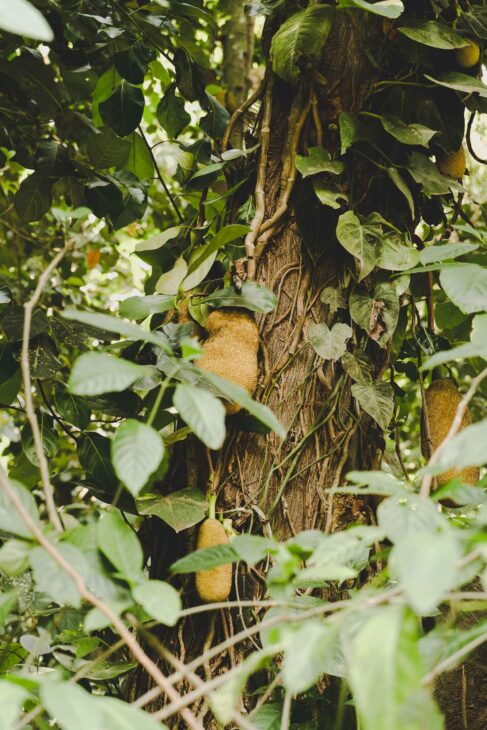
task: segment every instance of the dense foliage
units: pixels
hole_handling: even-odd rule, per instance
[[[0,232],[0,428],[2,456],[0,475],[0,619],[4,632],[0,646],[0,728],[57,727],[66,730],[161,727],[161,721],[199,729],[217,722],[244,728],[361,728],[365,730],[435,730],[445,725],[433,694],[436,677],[460,664],[487,639],[486,541],[487,499],[477,468],[486,464],[487,228],[477,116],[487,112],[487,87],[480,78],[482,48],[487,38],[487,6],[480,2],[340,0],[336,3],[250,2],[247,11],[257,17],[251,104],[237,110],[222,76],[222,44],[230,18],[226,2],[109,0],[13,0],[0,13]],[[328,523],[279,542],[272,531],[234,533],[231,513],[220,513],[213,469],[229,431],[259,433],[263,443],[288,444],[281,463],[284,494],[299,466],[300,445],[286,440],[288,427],[236,377],[246,345],[241,322],[225,341],[229,379],[198,365],[213,312],[267,315],[279,306],[279,289],[254,281],[258,259],[292,210],[313,263],[331,255],[344,261],[340,280],[314,292],[326,309],[326,321],[307,323],[304,347],[314,347],[317,368],[331,362],[338,381],[328,401],[335,406],[346,383],[351,384],[357,423],[363,412],[384,435],[382,468],[344,474],[340,485],[323,485],[329,495],[369,496],[375,510],[374,524],[357,523],[331,535]],[[229,565],[259,566],[266,585],[261,600],[243,600],[235,591],[226,608],[243,616],[243,630],[212,646],[212,636],[190,664],[172,654],[181,618],[217,609],[201,604],[183,576],[216,568],[212,580],[229,581]],[[370,28],[369,82],[361,109],[340,109],[338,124],[322,125],[318,110],[321,58],[341,16]],[[283,159],[280,203],[266,227],[259,179],[266,168],[272,96],[281,93],[299,99],[291,111],[290,140]],[[189,539],[208,514],[227,534],[176,560],[169,554],[157,578],[143,532],[148,520]],[[425,390],[446,377],[459,394],[440,440],[433,448],[426,423],[445,426],[441,409],[425,413]],[[174,486],[178,462],[186,447],[210,473],[207,494],[192,483]],[[155,715],[146,710],[158,693],[132,698],[128,689],[134,673],[142,667],[167,702]],[[211,677],[209,660],[245,641],[245,661]],[[155,642],[151,632],[163,625],[168,646]],[[461,420],[468,406],[475,423]]]

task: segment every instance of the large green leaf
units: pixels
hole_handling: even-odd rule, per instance
[[[208,304],[213,307],[234,307],[243,308],[262,313],[267,313],[274,310],[277,305],[277,297],[271,290],[264,286],[259,285],[253,282],[245,282],[242,286],[241,292],[236,292],[233,287],[228,287],[214,292],[201,300],[199,302]]]
[[[317,620],[304,621],[299,627],[284,634],[284,643],[285,647],[283,669],[283,682],[288,691],[300,693],[310,689],[329,668],[337,638],[336,632],[324,622]]]
[[[480,80],[473,76],[459,72],[449,72],[441,74],[440,78],[435,78],[425,73],[425,77],[436,84],[467,94],[479,94],[480,97],[487,98],[487,86]]]
[[[173,402],[181,417],[190,427],[197,437],[210,449],[219,449],[223,444],[225,437],[225,408],[219,399],[206,390],[190,385],[178,384],[174,393]]]
[[[78,395],[97,395],[109,392],[117,392],[125,390],[138,379],[146,375],[146,368],[135,363],[104,353],[88,352],[81,355],[76,361],[71,372],[68,385],[71,393]]]
[[[443,721],[427,689],[420,685],[424,671],[418,645],[418,626],[416,617],[402,605],[389,605],[370,613],[353,638],[346,642],[346,655],[349,679],[361,728],[365,730],[429,730],[442,730]]]
[[[330,331],[325,323],[311,325],[308,329],[308,338],[316,353],[326,360],[331,360],[336,361],[345,353],[348,340],[352,337],[353,332],[350,326],[346,324],[340,323],[335,324]]]
[[[382,125],[385,130],[403,144],[417,146],[428,147],[429,140],[438,132],[420,124],[407,124],[397,117],[390,115],[383,115],[381,118]]]
[[[370,383],[356,383],[351,387],[352,394],[364,411],[368,414],[378,423],[383,431],[387,428],[391,420],[393,414],[394,406],[393,390],[391,384],[381,381],[374,381]]]
[[[68,606],[79,607],[82,599],[77,586],[72,577],[65,573],[51,555],[42,547],[35,547],[30,554],[30,561],[34,576],[37,589],[43,591],[56,603],[60,606]],[[60,553],[64,560],[82,576],[86,575],[87,571],[86,559],[82,551],[73,545],[66,543],[61,543],[56,546],[56,550]]]
[[[414,21],[408,20],[407,25],[401,25],[398,29],[400,33],[414,41],[437,49],[450,50],[467,46],[468,42],[458,33],[446,24],[431,20],[425,21]]]
[[[380,241],[379,237],[382,232],[382,227],[374,213],[368,217],[364,223],[361,222],[359,217],[352,211],[348,211],[341,215],[338,221],[336,232],[337,237],[341,245],[359,261],[360,269],[359,281],[369,274],[377,264],[380,253]]]
[[[174,626],[178,621],[182,605],[179,593],[169,583],[157,580],[147,580],[135,587],[133,591],[133,596],[137,602],[141,605],[150,616],[166,626]]]
[[[152,314],[166,312],[174,306],[174,297],[165,295],[149,295],[145,296],[137,296],[129,297],[121,301],[119,307],[120,316],[136,320],[144,318]]]
[[[48,42],[53,39],[53,33],[51,28],[39,10],[26,0],[8,0],[8,3],[4,3],[0,11],[0,28],[8,32],[35,39]]]
[[[232,563],[238,562],[240,557],[232,545],[228,544],[219,544],[197,550],[181,558],[171,565],[171,572],[177,574],[188,574],[202,570],[206,570]]]
[[[367,2],[367,0],[338,0],[337,7],[344,8],[358,8],[379,16],[394,19],[400,16],[404,10],[404,6],[401,0],[380,0],[377,2]]]
[[[191,121],[191,117],[185,109],[185,102],[183,98],[176,95],[176,84],[171,84],[165,92],[157,107],[156,115],[158,120],[167,133],[170,138],[176,138],[179,134]]]
[[[185,488],[164,496],[151,494],[145,495],[137,500],[137,507],[141,515],[155,515],[165,522],[177,532],[184,530],[200,522],[205,517],[208,507],[204,494],[196,488]]]
[[[395,285],[388,281],[378,283],[375,288],[372,297],[359,291],[353,293],[350,297],[350,313],[353,321],[366,331],[370,338],[378,342],[380,346],[384,347],[394,334],[399,315],[399,301]]]
[[[76,310],[75,308],[69,307],[64,310],[63,315],[64,318],[85,324],[89,327],[93,327],[112,332],[132,340],[140,340],[153,343],[163,348],[167,341],[165,337],[161,333],[148,330],[138,325],[123,320],[114,316],[100,313]]]
[[[378,265],[380,268],[392,271],[404,271],[412,268],[417,265],[420,259],[419,251],[414,247],[408,237],[393,233],[383,238],[382,243],[382,249],[379,256]]]
[[[25,688],[19,685],[4,679],[0,681],[0,702],[2,709],[0,716],[0,730],[11,730],[15,725],[21,711],[22,703],[28,694]]]
[[[273,71],[282,79],[292,84],[296,84],[301,75],[317,66],[319,62],[332,25],[334,11],[331,5],[311,5],[306,8],[294,14],[283,23],[273,37],[270,52]]]
[[[410,154],[406,167],[415,181],[422,186],[425,196],[440,195],[449,193],[451,188],[457,190],[463,190],[456,181],[441,174],[435,163],[424,154],[415,151]]]
[[[487,311],[487,269],[477,264],[458,263],[442,269],[440,276],[440,282],[448,297],[460,310],[466,314]]]
[[[137,128],[141,121],[144,108],[144,96],[142,90],[136,86],[132,85],[123,78],[112,94],[106,99],[99,104],[99,111],[104,123],[111,127],[120,137],[127,136]]]
[[[487,462],[487,451],[485,447],[487,435],[487,418],[463,429],[452,438],[445,447],[441,449],[439,461],[433,468],[428,468],[428,470],[438,474],[451,467],[459,469],[469,466],[481,466]]]
[[[447,592],[455,587],[459,580],[459,570],[457,564],[463,554],[458,539],[453,530],[439,534],[420,533],[415,536],[414,540],[404,539],[394,546],[391,553],[389,564],[392,578],[398,578],[411,606],[420,615],[426,615],[433,611],[444,597]]]
[[[432,263],[445,261],[459,257],[472,252],[479,248],[479,244],[464,242],[451,242],[439,245],[430,245],[421,250],[419,257],[421,264],[425,266]]]
[[[99,549],[121,575],[129,581],[138,583],[142,578],[143,553],[138,539],[132,529],[124,520],[118,510],[111,510],[97,524],[97,540]]]
[[[49,210],[52,201],[51,190],[52,182],[42,175],[37,173],[33,173],[23,180],[14,198],[14,202],[15,208],[21,220],[25,222],[37,221]]]
[[[126,486],[133,496],[137,496],[140,491],[145,485],[152,473],[156,471],[162,459],[164,452],[164,444],[159,434],[150,426],[133,419],[129,419],[119,426],[111,443],[111,457],[115,472],[119,478]]]
[[[96,698],[76,684],[72,683],[51,681],[42,683],[40,691],[42,701],[48,712],[62,730],[104,730],[105,726],[101,703],[99,704]]]
[[[130,143],[126,140],[118,137],[110,127],[104,127],[91,135],[88,142],[88,155],[90,160],[97,169],[101,169],[123,165],[127,159],[130,149]]]
[[[340,161],[332,161],[329,152],[323,148],[313,147],[308,149],[308,156],[303,156],[297,155],[295,161],[296,167],[303,177],[303,178],[325,172],[336,174],[340,174],[344,169],[344,163]]]
[[[21,537],[32,538],[30,530],[15,510],[12,503],[4,490],[0,487],[0,530],[5,532],[14,534]],[[36,502],[32,495],[23,485],[16,481],[10,479],[10,484],[21,504],[32,519],[39,524],[39,517]]]

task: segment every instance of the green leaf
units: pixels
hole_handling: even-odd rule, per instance
[[[140,340],[152,343],[160,347],[164,347],[167,342],[166,338],[160,333],[147,330],[140,326],[120,319],[113,316],[99,313],[77,310],[68,306],[63,313],[63,317],[67,319],[79,322],[88,326],[115,333],[135,341]]]
[[[369,274],[376,265],[380,254],[380,244],[379,237],[382,232],[382,227],[373,213],[366,221],[362,224],[358,216],[352,211],[348,211],[341,215],[338,221],[336,232],[337,237],[341,245],[359,261],[360,267],[360,274],[359,281]]]
[[[210,569],[239,561],[240,557],[232,545],[226,544],[220,544],[197,550],[181,558],[171,565],[170,569],[172,574],[187,574],[199,571]]]
[[[16,589],[9,591],[5,593],[0,593],[0,629],[4,629],[6,621],[9,615],[17,604],[18,600],[18,594]]]
[[[55,395],[55,403],[58,411],[63,420],[70,424],[75,426],[81,430],[85,430],[90,423],[91,417],[91,410],[84,400],[76,397],[66,391],[58,391]]]
[[[118,137],[110,127],[105,127],[89,136],[87,149],[90,160],[97,169],[103,169],[116,166],[122,166],[127,159],[130,149],[130,143],[126,140]]]
[[[295,630],[291,631],[288,635],[284,634],[284,643],[285,647],[283,667],[283,682],[287,690],[297,694],[310,689],[329,668],[330,659],[336,644],[336,632],[324,622],[319,620],[309,620],[304,622]]]
[[[129,419],[119,426],[111,443],[111,457],[115,473],[135,498],[160,464],[164,453],[164,445],[161,437],[152,427],[133,419]]]
[[[406,167],[416,182],[421,185],[426,196],[441,195],[449,193],[451,189],[462,191],[462,186],[452,179],[442,175],[435,163],[423,154],[415,151],[410,154]]]
[[[340,161],[332,161],[329,152],[325,149],[317,147],[311,147],[308,156],[296,156],[295,164],[297,169],[301,174],[303,178],[320,173],[325,172],[336,174],[342,173],[344,169],[344,163]]]
[[[4,490],[0,488],[0,530],[25,538],[32,539],[31,532],[22,519],[16,512],[8,496]],[[22,505],[31,518],[39,525],[39,517],[36,503],[34,498],[30,492],[20,483],[13,480],[9,480],[11,486]]]
[[[401,494],[382,501],[377,510],[379,526],[386,531],[387,538],[393,542],[398,542],[406,538],[413,539],[420,533],[438,533],[447,529],[448,523],[443,515],[438,512],[437,508],[432,501],[421,498],[414,494]]]
[[[414,200],[411,192],[409,187],[400,174],[397,169],[392,167],[388,167],[387,172],[390,178],[396,187],[403,195],[408,203],[412,218],[414,218],[415,212]]]
[[[353,320],[374,340],[378,342],[381,347],[385,347],[387,343],[392,337],[396,327],[399,315],[399,300],[394,284],[386,281],[378,283],[375,288],[372,297],[357,291],[350,296],[350,313]]]
[[[343,289],[329,286],[324,288],[320,296],[320,300],[330,308],[330,313],[334,313],[339,309],[347,309],[347,303],[345,293]]]
[[[487,311],[487,269],[477,264],[457,263],[441,270],[440,277],[440,283],[449,299],[465,314]]]
[[[98,704],[97,699],[78,685],[73,683],[48,681],[41,683],[40,692],[41,700],[51,717],[62,730],[105,730],[104,718],[101,704]]]
[[[326,360],[337,361],[346,352],[346,343],[352,336],[353,332],[350,326],[346,324],[340,323],[335,324],[330,331],[326,324],[312,324],[308,329],[308,338],[316,353]]]
[[[8,32],[27,37],[47,42],[52,41],[54,36],[51,28],[39,10],[26,0],[9,0],[8,4],[4,4],[0,12],[0,28]]]
[[[134,532],[124,520],[118,510],[111,510],[97,524],[97,540],[99,549],[103,554],[122,576],[130,582],[138,583],[142,578],[143,553],[138,539]]]
[[[233,287],[230,287],[216,291],[201,300],[200,303],[206,303],[213,307],[239,307],[262,313],[267,313],[273,311],[277,305],[277,297],[270,289],[252,282],[245,282],[242,286],[241,293],[236,292]]]
[[[109,392],[117,392],[125,390],[137,380],[148,373],[145,367],[117,357],[104,353],[88,352],[81,355],[75,362],[70,375],[68,385],[70,392],[75,395],[97,395]]]
[[[392,386],[388,383],[381,381],[374,381],[371,383],[355,383],[351,388],[352,394],[364,411],[374,419],[383,430],[387,429],[392,417],[394,409],[394,396]]]
[[[339,209],[343,202],[347,202],[349,199],[347,193],[342,190],[338,184],[328,180],[321,176],[315,176],[312,181],[313,189],[318,199],[321,203],[334,209]]]
[[[5,542],[0,549],[0,571],[10,576],[14,576],[19,575],[27,569],[29,564],[29,555],[32,545],[28,542],[12,539]]]
[[[15,209],[20,218],[24,222],[30,222],[39,220],[50,208],[52,201],[51,190],[52,182],[45,177],[37,173],[33,173],[22,181],[19,188],[14,197],[14,203]]]
[[[162,295],[148,295],[146,296],[135,296],[122,300],[119,305],[119,311],[121,316],[126,318],[138,320],[143,319],[152,314],[163,313],[174,307],[174,297]]]
[[[478,244],[463,242],[453,242],[440,245],[431,245],[424,248],[420,253],[419,259],[421,264],[426,265],[438,262],[446,261],[452,259],[465,255],[478,249]]]
[[[160,294],[168,296],[173,296],[177,295],[187,273],[188,265],[183,256],[181,255],[176,260],[172,268],[161,275],[157,281],[155,287],[155,291]]]
[[[443,726],[442,719],[427,689],[420,685],[424,673],[418,643],[418,626],[416,617],[402,605],[388,605],[370,613],[353,638],[345,644],[349,679],[361,728],[365,730],[429,730],[440,730]]]
[[[389,562],[391,576],[398,579],[414,611],[420,615],[427,615],[434,610],[444,597],[446,593],[457,585],[459,580],[459,571],[457,563],[463,555],[458,539],[453,531],[440,534],[419,533],[412,539],[402,539],[393,547]]]
[[[168,730],[167,726],[154,719],[150,714],[124,701],[108,696],[97,697],[96,700],[103,713],[103,730]]]
[[[77,448],[80,464],[86,471],[90,479],[102,487],[110,502],[113,497],[118,481],[113,469],[110,458],[110,440],[106,437],[94,432],[88,432],[83,434],[78,440]]]
[[[19,717],[22,708],[22,704],[28,694],[25,688],[8,680],[4,679],[0,681],[0,703],[2,710],[0,717],[0,730],[10,730],[17,725],[16,721]],[[0,21],[0,28],[3,25]],[[44,39],[49,41],[49,38]]]
[[[404,6],[401,0],[381,0],[378,2],[367,2],[367,0],[338,0],[337,7],[342,8],[358,8],[379,16],[394,19],[400,16],[404,10]]]
[[[174,626],[178,621],[182,605],[180,595],[169,583],[157,580],[149,580],[136,586],[133,591],[133,597],[144,609],[150,616],[166,626]]]
[[[145,102],[142,90],[123,79],[112,94],[106,99],[100,102],[99,107],[99,112],[104,123],[109,126],[121,137],[127,136],[137,128],[141,121]]]
[[[165,92],[157,107],[156,114],[158,121],[168,134],[170,139],[175,139],[191,121],[191,116],[185,109],[185,100],[180,96],[176,96],[176,84],[172,83]]]
[[[143,138],[136,131],[128,138],[130,141],[130,146],[127,160],[123,168],[132,173],[140,180],[152,180],[154,176],[154,163],[149,149]]]
[[[397,117],[390,115],[382,115],[381,122],[384,130],[390,134],[403,144],[428,147],[429,140],[438,132],[420,124],[407,124]]]
[[[469,426],[457,433],[440,452],[438,463],[432,468],[428,468],[428,471],[439,473],[451,467],[459,469],[469,466],[481,466],[487,462],[487,452],[485,447],[487,435],[487,419]]]
[[[379,257],[378,264],[380,268],[392,271],[402,271],[410,269],[417,265],[420,259],[419,251],[415,248],[406,236],[393,233],[383,238],[382,249]]]
[[[205,496],[200,490],[192,488],[186,488],[171,493],[165,496],[149,494],[138,499],[136,504],[140,515],[154,515],[158,517],[171,527],[176,533],[198,524],[205,517],[208,507]]]
[[[173,403],[182,418],[197,436],[208,448],[216,450],[222,447],[225,437],[225,409],[221,401],[206,390],[194,386],[183,384],[177,384],[173,398]]]
[[[287,433],[284,427],[268,407],[252,399],[246,390],[240,386],[230,382],[209,371],[200,371],[199,378],[204,381],[217,390],[218,394],[226,398],[231,402],[235,402],[248,411],[271,429],[279,436],[284,439]]]
[[[398,29],[401,34],[418,43],[439,49],[447,50],[451,50],[464,47],[468,45],[467,41],[458,33],[448,25],[433,20],[423,21],[413,21],[409,20],[407,25],[400,26]]]
[[[193,274],[204,262],[211,255],[228,244],[244,236],[249,230],[249,226],[238,224],[232,224],[222,227],[210,242],[200,249],[196,249],[194,259],[190,262],[188,267],[187,276]]]
[[[37,589],[41,590],[60,606],[67,606],[80,607],[82,599],[75,582],[59,565],[43,547],[35,547],[30,554],[30,561]],[[83,576],[87,571],[86,559],[82,551],[73,545],[66,543],[60,543],[56,545],[56,549],[70,566]]]
[[[297,83],[302,73],[307,72],[316,67],[320,61],[323,49],[331,29],[334,13],[332,6],[316,5],[311,5],[288,18],[280,27],[272,38],[270,53],[273,71],[281,78],[291,84]]]
[[[467,94],[478,94],[482,98],[487,98],[487,86],[481,81],[475,77],[464,73],[456,72],[448,72],[443,74],[437,79],[426,74],[425,73],[425,78],[439,85]]]

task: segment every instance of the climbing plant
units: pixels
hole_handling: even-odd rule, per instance
[[[384,730],[483,728],[486,722],[482,654],[487,638],[485,446],[487,431],[487,233],[482,115],[487,111],[481,61],[487,34],[487,9],[483,2],[339,0],[332,2],[177,0],[12,0],[0,10],[0,437],[0,626],[0,727],[75,730],[172,727],[309,728]]]

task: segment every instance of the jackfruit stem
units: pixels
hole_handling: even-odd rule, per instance
[[[208,518],[211,519],[215,519],[216,517],[216,502],[217,496],[215,493],[209,492],[207,493],[208,505]]]

